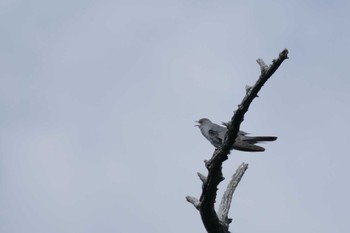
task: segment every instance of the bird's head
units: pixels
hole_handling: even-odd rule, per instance
[[[205,124],[211,122],[210,120],[206,118],[203,118],[197,121],[194,122],[198,124],[194,125],[200,128]]]

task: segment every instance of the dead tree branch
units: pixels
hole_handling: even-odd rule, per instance
[[[223,222],[228,229],[228,226],[232,220],[228,218],[228,214],[231,204],[233,194],[241,179],[245,172],[248,168],[248,164],[244,163],[242,163],[236,171],[228,185],[226,190],[222,198],[219,208],[218,212],[218,216],[219,220]]]
[[[246,87],[246,94],[241,103],[238,107],[230,121],[227,125],[228,130],[225,137],[222,148],[216,149],[212,157],[209,161],[205,161],[206,168],[208,169],[208,175],[206,178],[203,174],[198,174],[203,183],[201,196],[199,200],[193,197],[186,197],[187,201],[193,204],[199,211],[204,225],[208,233],[228,233],[231,220],[227,217],[234,191],[249,165],[243,163],[237,170],[228,186],[221,202],[219,210],[217,215],[214,205],[217,193],[218,185],[224,178],[222,174],[222,163],[228,159],[228,155],[237,136],[240,126],[244,119],[244,115],[248,110],[250,105],[262,87],[266,82],[275,72],[285,59],[288,59],[288,50],[286,49],[280,53],[278,58],[272,61],[270,66],[266,65],[264,61],[260,57],[257,61],[260,67],[261,71],[260,77],[253,87]]]

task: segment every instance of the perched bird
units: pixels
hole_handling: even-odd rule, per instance
[[[203,118],[195,122],[199,124],[197,125],[201,131],[203,135],[214,147],[219,148],[221,147],[224,140],[225,135],[228,128],[212,123],[209,119]],[[236,139],[234,144],[232,145],[232,149],[243,151],[252,152],[261,152],[265,150],[263,147],[255,145],[256,143],[261,142],[270,141],[274,141],[278,138],[274,136],[248,136],[247,137],[248,133],[241,131],[239,131]]]

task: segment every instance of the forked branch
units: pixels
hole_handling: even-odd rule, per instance
[[[228,159],[228,155],[239,131],[241,123],[243,122],[245,113],[248,111],[250,105],[262,87],[266,82],[275,72],[285,59],[288,59],[288,50],[286,49],[280,53],[278,58],[272,61],[270,66],[266,65],[262,59],[257,60],[261,70],[260,76],[254,86],[246,88],[246,94],[241,103],[238,107],[230,121],[227,125],[228,130],[225,137],[222,148],[216,149],[212,157],[209,161],[205,161],[206,168],[208,169],[208,176],[206,177],[200,174],[198,175],[203,183],[201,196],[199,200],[193,197],[186,197],[187,201],[193,204],[199,211],[204,225],[208,233],[229,233],[229,224],[231,221],[228,217],[228,213],[234,191],[249,165],[243,163],[237,170],[227,188],[222,200],[217,214],[214,207],[217,193],[218,185],[224,178],[222,174],[222,163]]]

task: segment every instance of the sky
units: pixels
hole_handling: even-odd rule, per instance
[[[229,120],[245,94],[245,85],[253,85],[261,72],[255,60],[261,57],[268,64],[286,47],[289,51],[289,57],[266,84],[252,104],[240,129],[255,135],[278,135],[278,141],[262,144],[267,150],[263,153],[232,152],[222,168],[226,179],[219,185],[218,204],[231,176],[242,162],[248,163],[249,167],[234,195],[229,215],[233,220],[230,226],[231,232],[268,232],[347,233],[350,229],[348,218],[350,203],[348,138],[350,113],[349,107],[350,1],[256,1],[209,1],[205,0],[149,1],[85,1],[1,0],[0,6],[0,233],[34,233],[153,232],[205,232],[198,211],[184,199],[188,195],[200,198],[202,184],[195,173],[207,173],[203,161],[211,157],[214,149],[194,125],[194,121],[204,117],[218,123]]]

